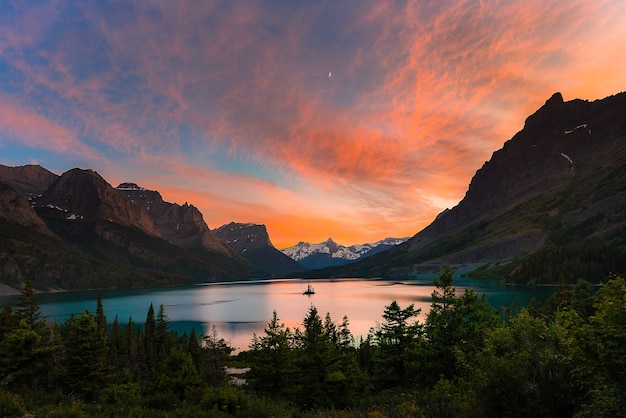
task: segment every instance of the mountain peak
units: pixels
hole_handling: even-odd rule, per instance
[[[524,129],[531,129],[539,127],[545,129],[545,122],[557,122],[559,119],[559,114],[563,112],[565,107],[565,103],[560,92],[556,92],[548,99],[542,107],[541,107],[533,114],[526,119]]]
[[[138,190],[142,191],[147,189],[144,188],[139,186],[135,183],[129,182],[125,182],[120,184],[115,188],[118,190],[125,191],[134,190]]]
[[[215,234],[215,235],[239,251],[249,250],[249,249],[267,246],[273,247],[266,229],[265,225],[261,224],[247,223],[241,223],[231,222],[211,231]]]
[[[331,237],[325,241],[317,244],[312,244],[300,241],[297,245],[280,250],[285,254],[309,268],[314,269],[330,266],[346,264],[368,256],[400,244],[409,238],[386,238],[373,244],[368,243],[359,245],[354,245],[347,247],[333,241]]]

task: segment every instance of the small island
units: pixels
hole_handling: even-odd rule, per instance
[[[303,295],[311,295],[316,293],[310,283],[309,285],[308,283],[307,290],[303,292]]]

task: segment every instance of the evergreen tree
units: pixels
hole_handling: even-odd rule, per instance
[[[156,327],[156,322],[153,304],[151,303],[148,310],[144,327],[143,335],[141,340],[142,346],[142,358],[144,362],[145,369],[145,373],[149,376],[155,372],[155,370],[158,366],[156,359],[156,343],[155,339]]]
[[[162,362],[173,347],[173,339],[171,338],[168,330],[169,320],[165,312],[164,304],[161,304],[156,318],[155,325],[154,340],[155,352],[158,362]]]
[[[127,336],[122,329],[116,314],[112,327],[111,336],[109,344],[110,349],[109,352],[110,363],[118,373],[129,368],[129,350]]]
[[[41,314],[39,302],[34,295],[34,290],[31,281],[27,280],[21,292],[17,305],[17,312],[20,318],[25,319],[28,325],[35,328],[35,324],[41,319]]]
[[[219,337],[215,326],[213,326],[210,333],[203,338],[204,364],[201,371],[202,375],[207,383],[214,388],[222,386],[227,382],[228,376],[226,372],[226,361],[234,349],[223,339]]]
[[[101,332],[103,336],[107,337],[107,320],[104,311],[100,289],[99,291],[98,289],[97,298],[96,317],[95,317],[97,325]]]
[[[94,316],[86,311],[77,316],[72,316],[65,324],[65,336],[64,340],[65,356],[63,363],[63,380],[66,386],[70,391],[83,395],[86,401],[97,400],[109,379],[109,369],[107,365],[107,346]]]
[[[414,364],[416,360],[416,353],[422,337],[422,327],[418,322],[412,320],[420,314],[420,309],[415,309],[413,304],[402,309],[395,299],[390,305],[386,306],[383,315],[385,321],[374,333],[374,340],[376,344],[376,350],[374,351],[375,377],[379,386],[386,388],[401,385],[407,385],[414,373]]]
[[[154,384],[150,386],[148,391],[145,396],[145,402],[152,407],[167,410],[171,409],[183,403],[191,404],[199,402],[202,396],[204,384],[189,354],[174,347],[165,359],[155,380]]]
[[[265,335],[261,337],[254,336],[251,346],[252,366],[247,378],[249,386],[259,393],[279,397],[286,396],[294,384],[294,353],[291,344],[291,332],[279,320],[275,310],[264,331]]]
[[[54,340],[49,341],[42,338],[42,335],[29,324],[27,319],[21,319],[13,329],[7,330],[0,341],[0,381],[12,387],[31,389],[46,385],[51,356],[60,349],[54,344]]]

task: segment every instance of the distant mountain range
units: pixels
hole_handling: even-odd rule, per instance
[[[498,277],[514,283],[552,283],[562,280],[570,282],[582,278],[594,281],[605,279],[609,273],[626,274],[626,92],[592,102],[577,99],[566,103],[558,92],[525,121],[524,128],[504,144],[474,175],[465,196],[457,206],[439,214],[430,225],[408,240],[391,238],[376,243],[345,247],[329,239],[321,244],[300,243],[281,252],[273,246],[264,225],[231,223],[210,231],[197,207],[165,202],[157,191],[149,190],[129,181],[114,188],[93,170],[72,169],[59,176],[39,166],[6,167],[0,164],[0,282],[18,289],[26,278],[39,290],[164,286],[219,280],[281,276],[296,272],[301,277],[372,277],[407,278],[447,266],[473,266],[476,275]]]
[[[330,266],[344,265],[372,255],[405,242],[408,238],[387,238],[372,244],[367,243],[360,245],[344,246],[335,242],[330,238],[322,243],[312,244],[305,242],[300,242],[295,245],[281,250],[282,252],[308,269],[317,269]]]

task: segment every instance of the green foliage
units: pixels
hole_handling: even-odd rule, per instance
[[[611,274],[626,274],[626,253],[623,248],[602,242],[588,241],[555,246],[549,246],[534,253],[523,259],[520,263],[507,277],[507,282],[524,284],[529,282],[542,283],[556,283],[562,278],[568,283],[572,284],[582,279],[594,283],[599,283]]]
[[[97,400],[101,392],[109,380],[109,367],[107,363],[108,347],[105,338],[99,328],[94,316],[86,311],[77,316],[72,316],[64,325],[64,340],[65,356],[61,373],[61,379],[69,390],[88,401]]]
[[[5,417],[19,417],[23,416],[26,412],[26,408],[23,399],[18,395],[7,391],[0,385],[0,416]]]
[[[500,319],[496,310],[490,306],[484,297],[479,298],[474,289],[466,289],[461,297],[456,297],[456,291],[453,285],[453,271],[449,268],[445,268],[434,281],[436,288],[432,295],[432,304],[425,323],[425,336],[427,343],[424,347],[425,366],[428,367],[425,378],[430,379],[444,376],[449,379],[458,374],[457,353],[461,352],[470,355],[477,352],[482,346],[485,331],[499,324]]]
[[[575,310],[559,314],[569,331],[571,356],[575,366],[573,375],[586,392],[587,401],[583,405],[581,416],[607,417],[620,415],[626,408],[626,401],[623,395],[626,391],[626,280],[617,276],[612,276],[605,286],[601,287],[595,296],[594,315],[587,318],[580,316]]]
[[[381,389],[397,386],[405,386],[410,383],[415,372],[414,367],[417,360],[416,351],[423,337],[421,324],[412,320],[419,315],[420,309],[415,310],[412,304],[403,309],[395,300],[386,307],[382,315],[385,321],[373,334],[373,340],[376,347],[373,358],[375,379]]]

